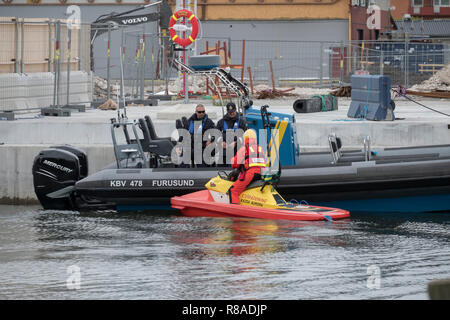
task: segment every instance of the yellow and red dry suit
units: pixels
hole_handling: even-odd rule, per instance
[[[267,166],[264,152],[262,148],[257,144],[256,135],[253,130],[247,130],[244,134],[244,146],[241,147],[233,158],[231,163],[233,168],[240,168],[241,172],[238,179],[235,181],[230,189],[231,203],[236,204],[240,204],[239,197],[240,195],[255,178],[255,175],[260,175],[262,168]],[[253,131],[253,133],[246,133],[249,131]]]

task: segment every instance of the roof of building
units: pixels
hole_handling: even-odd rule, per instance
[[[399,33],[403,34],[406,33],[410,35],[418,36],[441,37],[450,37],[450,19],[437,19],[433,20],[395,20],[396,29],[395,33]]]

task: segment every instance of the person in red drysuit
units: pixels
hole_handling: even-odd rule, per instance
[[[233,168],[241,170],[239,178],[235,181],[230,189],[231,203],[234,204],[240,204],[239,196],[254,179],[261,175],[261,169],[267,166],[263,149],[257,144],[256,133],[253,129],[247,129],[244,134],[244,146],[241,147],[233,158],[231,163]]]

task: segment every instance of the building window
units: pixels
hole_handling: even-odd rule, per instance
[[[413,0],[413,6],[421,6],[419,7],[423,6],[423,0]]]
[[[364,40],[364,30],[362,29],[357,29],[358,36],[358,40],[360,41]]]
[[[443,7],[448,6],[450,6],[450,0],[434,0],[434,5],[437,6]]]

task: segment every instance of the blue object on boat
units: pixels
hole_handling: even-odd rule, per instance
[[[191,56],[189,59],[189,66],[193,69],[197,71],[211,70],[212,69],[220,67],[221,63],[220,56],[218,55],[201,55],[197,56]]]
[[[290,114],[271,112],[270,121],[272,128],[272,133],[274,136],[278,129],[280,144],[278,147],[281,165],[284,166],[294,166],[299,164],[300,154],[300,149],[297,137],[295,116]],[[264,130],[263,124],[261,116],[261,112],[259,108],[251,107],[247,109],[244,109],[244,113],[249,129],[254,129],[258,135],[258,143],[262,145],[267,151],[266,141],[260,141],[259,130]]]

